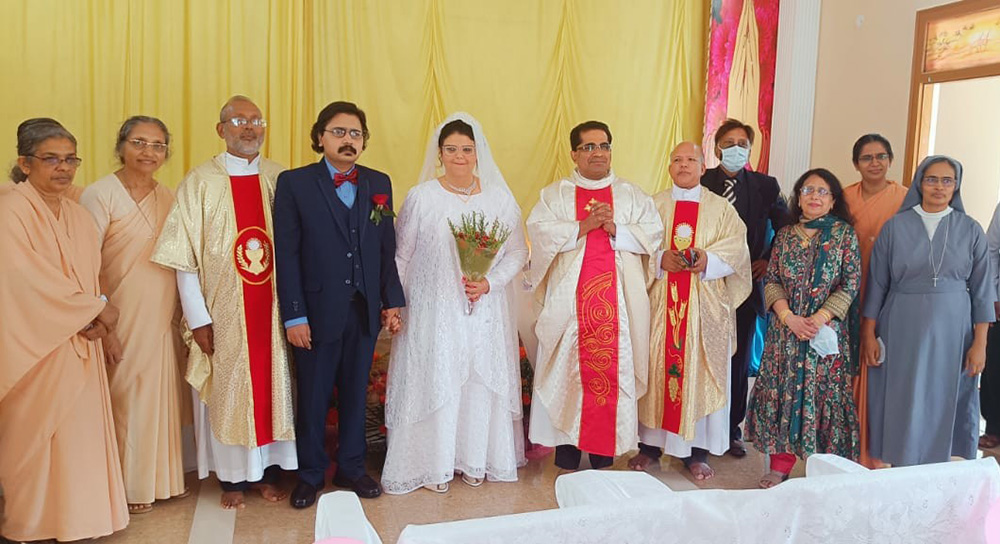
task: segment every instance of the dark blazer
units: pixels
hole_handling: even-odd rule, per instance
[[[277,289],[283,321],[307,317],[314,343],[333,341],[343,329],[348,317],[351,298],[356,291],[353,285],[345,285],[345,278],[351,278],[351,246],[346,217],[351,212],[339,201],[328,169],[322,159],[316,163],[283,172],[278,177],[273,209]],[[392,190],[390,178],[381,172],[357,165],[358,189],[354,205],[359,213],[359,250],[364,282],[364,296],[367,302],[369,329],[373,336],[379,332],[381,309],[404,306],[404,297],[395,262],[395,234],[393,218],[385,217],[377,226],[369,219],[373,206],[372,195],[388,195],[388,206],[392,208]]]
[[[775,233],[781,228],[792,223],[792,218],[777,181],[774,177],[744,169],[735,175],[739,181],[735,187],[736,195],[735,207],[747,230],[747,243],[751,260],[770,259],[771,247],[767,240],[767,229],[769,220]],[[707,170],[701,179],[701,184],[714,193],[722,197],[727,177],[721,166]],[[764,310],[763,288],[755,280],[752,293],[748,300],[759,314],[763,315]]]

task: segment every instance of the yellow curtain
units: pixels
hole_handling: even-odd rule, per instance
[[[15,126],[27,117],[48,116],[60,120],[77,136],[83,163],[76,180],[83,186],[117,167],[112,153],[118,125],[134,113],[161,117],[172,131],[172,156],[157,176],[165,185],[176,186],[186,170],[225,149],[214,128],[220,106],[233,93],[254,98],[270,123],[264,154],[290,167],[318,160],[310,148],[308,132],[319,110],[332,100],[354,100],[368,115],[372,139],[360,162],[391,174],[398,200],[416,183],[427,138],[440,120],[453,111],[466,110],[480,120],[507,181],[524,209],[534,204],[540,188],[572,170],[568,134],[573,125],[592,118],[608,122],[614,136],[614,169],[651,193],[668,186],[667,153],[680,140],[701,141],[703,117],[708,0],[502,0],[210,0],[3,0],[6,23],[0,37],[5,84],[1,89],[0,159],[8,167],[15,158]]]

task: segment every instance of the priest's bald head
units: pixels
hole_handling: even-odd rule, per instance
[[[257,156],[263,143],[267,124],[260,110],[252,100],[245,96],[235,95],[224,104],[220,112],[220,121],[217,125],[217,134],[226,141],[228,153],[249,160]]]
[[[690,189],[698,185],[705,170],[704,158],[700,146],[692,142],[686,141],[677,145],[670,154],[669,173],[674,184],[683,189]]]

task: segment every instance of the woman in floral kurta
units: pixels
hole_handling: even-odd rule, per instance
[[[796,460],[815,453],[834,453],[854,460],[859,456],[859,432],[852,392],[852,379],[856,366],[851,347],[853,336],[849,321],[851,305],[857,293],[861,274],[858,244],[837,178],[825,168],[807,171],[795,184],[791,208],[799,222],[780,230],[775,237],[770,263],[764,280],[766,305],[775,315],[767,331],[760,373],[752,393],[746,431],[757,449],[771,456],[771,472],[761,478],[760,487],[768,488],[786,479]],[[835,333],[839,353],[821,356],[810,343],[827,326]]]

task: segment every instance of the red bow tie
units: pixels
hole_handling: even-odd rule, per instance
[[[357,185],[358,172],[354,168],[350,173],[346,174],[336,173],[333,178],[335,188],[338,188],[346,182],[349,182],[353,184]]]

